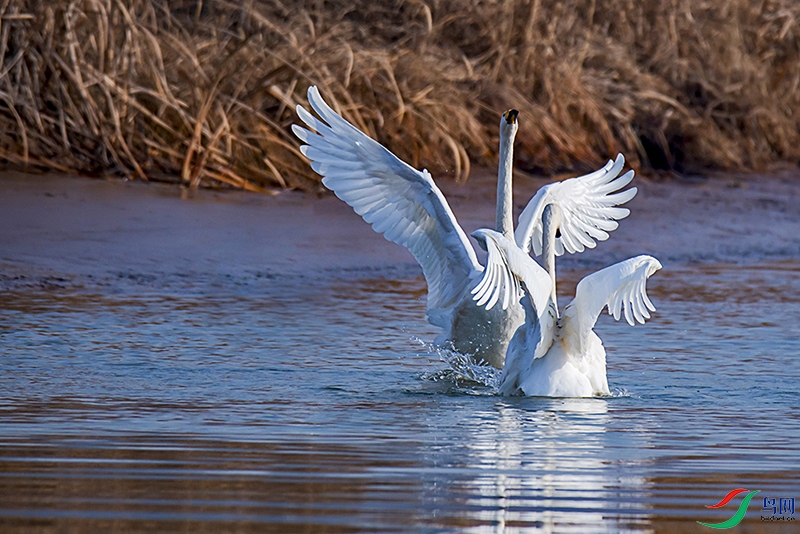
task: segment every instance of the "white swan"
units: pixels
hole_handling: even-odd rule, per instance
[[[491,308],[499,301],[513,301],[520,297],[526,313],[525,323],[519,328],[510,341],[500,379],[499,392],[506,395],[522,394],[532,396],[565,397],[586,397],[610,394],[606,373],[606,354],[600,338],[592,331],[599,315],[605,306],[617,320],[622,312],[629,324],[644,323],[655,308],[647,296],[645,287],[647,278],[662,267],[656,258],[645,255],[634,257],[601,270],[582,279],[577,286],[575,298],[565,308],[563,317],[559,317],[555,293],[554,259],[555,255],[555,234],[561,219],[560,208],[555,204],[544,209],[544,253],[548,269],[542,268],[514,243],[493,230],[480,229],[472,234],[489,252],[484,278],[473,290],[474,298],[479,305]]]
[[[308,88],[308,101],[322,121],[298,104],[298,117],[315,133],[296,125],[291,126],[294,133],[304,144],[300,149],[311,161],[312,169],[323,177],[323,183],[388,240],[407,247],[421,265],[428,286],[427,313],[429,321],[444,330],[435,342],[501,368],[510,338],[523,321],[524,313],[518,302],[503,301],[503,306],[490,309],[476,306],[469,291],[480,281],[483,270],[467,237],[428,171],[414,169],[340,116],[323,101],[316,86]],[[524,247],[541,240],[536,213],[552,202],[559,204],[566,215],[562,231],[563,249],[573,252],[595,246],[595,240],[608,239],[608,234],[630,211],[615,206],[628,201],[636,194],[636,187],[614,194],[633,180],[632,170],[619,178],[625,159],[620,154],[615,161],[588,175],[543,187],[524,211],[517,237]],[[518,127],[516,110],[510,110],[503,114],[500,123],[500,156],[496,228],[509,239],[513,237],[511,182],[514,138]]]

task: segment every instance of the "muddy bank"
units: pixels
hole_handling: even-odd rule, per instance
[[[195,282],[214,284],[233,280],[264,279],[283,276],[332,277],[370,275],[416,276],[421,272],[408,251],[381,238],[346,205],[331,195],[320,197],[291,192],[270,196],[239,192],[199,191],[190,195],[175,187],[145,183],[93,180],[60,175],[35,176],[6,171],[0,177],[0,282],[5,287],[22,284],[95,284],[105,280]],[[752,262],[800,258],[800,181],[792,175],[751,178],[719,177],[691,183],[655,182],[638,177],[634,181],[640,192],[628,205],[632,213],[607,240],[594,250],[560,261],[561,269],[596,267],[642,253],[654,254],[665,264]],[[492,223],[494,216],[494,182],[488,171],[463,186],[449,182],[441,184],[453,210],[467,233]],[[545,180],[518,178],[516,182],[517,213]]]

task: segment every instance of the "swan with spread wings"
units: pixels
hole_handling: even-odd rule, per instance
[[[502,306],[487,308],[473,302],[471,291],[481,279],[484,269],[446,200],[427,170],[420,171],[408,165],[335,112],[322,98],[317,87],[308,88],[308,102],[319,118],[298,104],[296,113],[308,129],[293,124],[292,131],[303,143],[301,151],[311,162],[312,169],[323,177],[322,182],[387,240],[405,246],[420,264],[427,283],[427,315],[430,322],[444,330],[435,343],[502,368],[509,339],[523,322],[524,314],[519,302],[503,301]],[[511,191],[513,144],[518,127],[516,110],[503,113],[500,123],[500,156],[496,228],[507,239],[517,241],[523,250],[541,249],[542,233],[537,223],[545,206],[557,203],[565,215],[557,247],[560,252],[579,252],[607,238],[629,211],[618,206],[634,198],[636,187],[621,191],[633,178],[633,170],[619,176],[625,163],[622,154],[599,170],[588,175],[550,184],[540,189],[522,213],[516,233],[512,227],[512,200]]]
[[[546,267],[540,266],[516,244],[497,232],[485,229],[474,232],[473,236],[488,252],[487,266],[482,279],[472,290],[477,305],[492,309],[497,303],[514,302],[520,298],[527,318],[510,340],[499,384],[499,394],[558,397],[586,397],[610,394],[606,371],[606,353],[601,340],[593,330],[600,313],[605,307],[618,320],[622,315],[631,326],[635,321],[643,324],[655,308],[646,293],[646,280],[662,267],[656,258],[645,255],[634,257],[601,270],[582,279],[577,286],[575,297],[560,316],[555,293],[555,261],[556,233],[563,218],[558,205],[547,205],[543,211],[543,253]]]

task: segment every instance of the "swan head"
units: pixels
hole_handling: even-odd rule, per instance
[[[509,124],[516,124],[518,119],[519,111],[515,109],[508,109],[503,115],[503,119]]]
[[[474,231],[471,235],[476,241],[483,250],[487,252],[486,235],[487,229],[479,229]]]
[[[471,235],[478,243],[483,250],[487,252],[487,240],[490,239],[502,248],[508,246],[504,242],[504,237],[501,233],[491,229],[483,228],[474,231]]]
[[[500,126],[501,137],[512,138],[516,135],[518,128],[518,119],[519,111],[515,109],[509,109],[501,115]]]

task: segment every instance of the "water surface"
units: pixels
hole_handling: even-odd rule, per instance
[[[613,398],[581,399],[499,398],[486,386],[441,375],[448,365],[425,345],[437,332],[424,321],[425,285],[414,262],[378,259],[360,268],[337,256],[324,263],[325,243],[309,248],[307,265],[280,259],[270,266],[255,266],[242,251],[224,266],[224,254],[192,260],[191,251],[170,262],[145,241],[129,238],[131,247],[142,252],[124,263],[124,246],[113,241],[114,230],[74,230],[71,237],[79,244],[27,249],[8,236],[0,263],[0,524],[4,532],[221,532],[696,532],[696,521],[718,522],[732,516],[739,501],[718,510],[705,509],[736,487],[760,490],[738,532],[794,532],[797,524],[760,521],[761,495],[800,498],[800,261],[790,256],[742,262],[673,261],[651,279],[648,290],[658,310],[647,325],[632,327],[602,315],[596,330],[606,345]],[[594,269],[590,264],[568,263],[561,273],[564,303],[579,277]],[[367,258],[375,241],[353,245]]]

